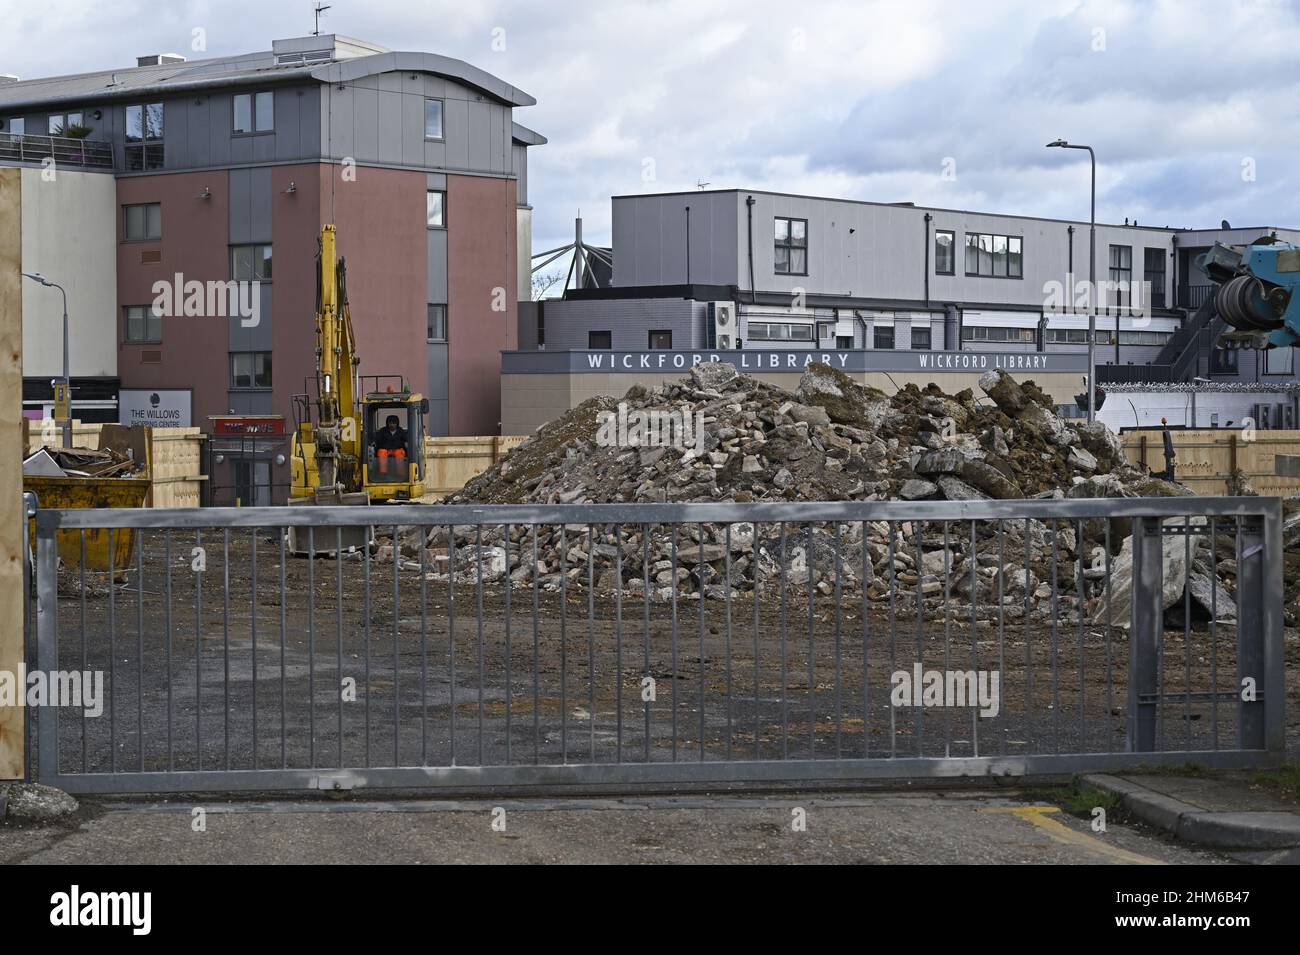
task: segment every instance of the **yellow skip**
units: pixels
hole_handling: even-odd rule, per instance
[[[996,807],[978,809],[982,813],[1000,813],[1011,814],[1027,821],[1044,832],[1054,840],[1105,856],[1118,863],[1141,865],[1165,865],[1162,861],[1134,853],[1108,844],[1097,838],[1074,830],[1051,816],[1060,812],[1059,806],[1028,806],[1023,807]]]

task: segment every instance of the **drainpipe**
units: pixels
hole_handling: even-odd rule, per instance
[[[753,239],[753,208],[756,201],[752,194],[746,198],[747,214],[748,254],[749,285],[750,289],[750,305],[755,304],[754,262]]]
[[[931,249],[930,236],[930,226],[933,216],[927,211],[924,216],[924,239],[925,243],[924,258],[925,263],[924,280],[924,302],[927,307],[930,305],[930,253]]]
[[[946,350],[963,350],[963,344],[960,332],[961,328],[960,315],[957,308],[954,304],[945,305],[944,342]]]
[[[1172,260],[1172,269],[1171,300],[1167,302],[1167,307],[1173,308],[1177,308],[1178,304],[1177,300],[1178,296],[1178,239],[1177,235],[1172,235],[1172,247],[1170,255]]]
[[[686,285],[690,287],[691,281],[690,232],[690,218],[691,206],[685,205],[685,241],[686,263]]]

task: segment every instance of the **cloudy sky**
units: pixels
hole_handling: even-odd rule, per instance
[[[1300,225],[1300,10],[1289,0],[1140,0],[1029,0],[868,2],[864,0],[474,0],[332,0],[322,28],[403,49],[456,56],[504,78],[538,98],[516,118],[551,139],[531,153],[536,250],[564,242],[580,209],[590,240],[609,240],[609,196],[632,192],[737,187],[1087,219],[1087,154],[1043,148],[1058,136],[1093,145],[1098,153],[1098,218],[1177,226]],[[137,53],[172,51],[189,54],[193,28],[205,29],[209,56],[269,48],[271,39],[311,33],[313,0],[112,0],[0,0],[0,70],[27,78],[133,64]]]

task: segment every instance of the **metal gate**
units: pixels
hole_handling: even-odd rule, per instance
[[[37,778],[75,793],[438,787],[477,792],[516,786],[704,787],[738,783],[824,783],[876,778],[1064,773],[1193,760],[1217,767],[1278,761],[1284,753],[1281,510],[1276,498],[1187,498],[1006,501],[90,510],[39,510],[36,518],[37,668],[69,692],[80,675],[84,705],[39,708]],[[118,556],[112,573],[87,567],[87,543]],[[373,545],[349,549],[343,530],[369,525]],[[289,527],[313,556],[290,553]]]

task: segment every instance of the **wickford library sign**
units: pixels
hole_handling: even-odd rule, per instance
[[[754,373],[798,372],[811,363],[823,363],[846,372],[982,372],[997,368],[1012,372],[1066,373],[1087,371],[1086,353],[998,352],[905,350],[833,350],[801,349],[797,350],[615,351],[576,350],[551,352],[536,351],[503,353],[502,373],[646,373],[684,371],[702,363],[731,362],[739,371]]]

